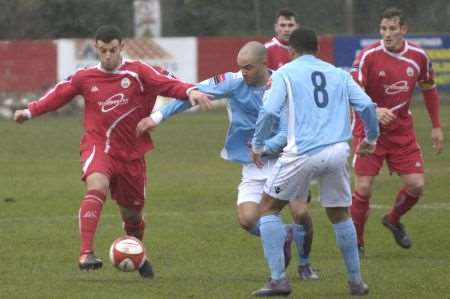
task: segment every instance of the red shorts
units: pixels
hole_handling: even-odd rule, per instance
[[[146,167],[145,158],[128,161],[120,160],[104,153],[103,148],[92,146],[91,148],[81,151],[81,156],[82,178],[84,180],[91,174],[96,172],[101,173],[109,177],[111,194],[112,199],[117,201],[119,205],[127,208],[140,210],[144,207],[145,195],[145,188],[147,180],[146,175]]]
[[[383,161],[386,160],[390,173],[405,174],[424,173],[424,163],[420,147],[417,143],[414,132],[411,134],[400,136],[389,136],[381,135],[377,142],[375,153],[364,157],[354,154],[353,161],[353,167],[356,175],[361,176],[377,176],[383,164]],[[359,137],[353,136],[352,144],[353,152],[355,153],[357,147],[363,138],[364,137]]]

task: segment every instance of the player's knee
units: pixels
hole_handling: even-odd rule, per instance
[[[97,173],[96,173],[89,175],[86,179],[86,186],[88,190],[98,190],[98,191],[106,194],[108,192],[109,188],[109,179],[105,176],[101,174]]]
[[[242,229],[247,230],[245,231],[250,231],[256,226],[257,220],[257,219],[247,217],[243,216],[240,216],[239,219],[239,223]]]
[[[420,197],[423,193],[424,189],[424,185],[423,181],[421,182],[416,182],[412,184],[409,184],[407,187],[408,192],[413,195],[417,197]]]
[[[370,198],[372,194],[372,184],[364,182],[362,183],[358,183],[356,187],[355,186],[355,191],[360,195],[366,198]]]
[[[294,222],[297,224],[303,225],[307,225],[312,222],[312,221],[311,217],[309,213],[306,209],[303,209],[295,211],[294,216]]]

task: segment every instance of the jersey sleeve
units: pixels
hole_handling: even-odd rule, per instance
[[[279,119],[279,127],[276,135],[265,141],[265,145],[264,150],[265,153],[270,155],[277,154],[281,153],[281,152],[287,143],[288,116],[287,101],[281,111]]]
[[[271,88],[265,92],[262,106],[256,123],[255,132],[252,141],[253,148],[258,151],[263,151],[264,149],[265,141],[272,131],[275,123],[279,120],[281,111],[286,102],[287,92],[286,85],[282,75],[280,72],[276,72],[272,75],[271,82]]]
[[[365,52],[366,51],[362,50],[357,53],[357,54],[351,68],[350,73],[354,80],[361,86],[365,89],[367,85],[368,71],[368,63],[369,63],[366,58]]]
[[[196,85],[197,89],[201,91],[209,94],[213,96],[213,101],[224,97],[228,95],[230,88],[231,74],[227,73],[228,74],[220,74],[207,79],[203,81]],[[192,107],[191,102],[183,101],[179,99],[175,99],[163,107],[159,110],[161,114],[163,120],[167,120],[171,117]]]
[[[365,135],[370,142],[377,139],[379,135],[379,128],[377,116],[376,111],[376,104],[372,102],[370,98],[355,82],[348,74],[344,72],[348,95],[351,107],[355,111],[359,114],[364,124]]]
[[[51,111],[54,111],[70,102],[75,96],[81,93],[79,89],[78,84],[79,79],[76,74],[59,83],[39,99],[28,104],[28,108],[33,118],[41,115]]]
[[[421,71],[419,75],[418,82],[421,89],[425,90],[430,89],[435,87],[434,74],[433,67],[432,69],[432,64],[426,52],[425,53],[424,51],[423,58],[420,63],[420,69]]]
[[[421,73],[419,74],[418,83],[419,87],[421,88],[426,107],[432,123],[432,128],[437,128],[441,127],[439,101],[439,96],[436,85],[434,79],[434,73],[431,62],[426,52],[424,52],[421,60],[420,67]]]
[[[201,91],[209,94],[214,96],[215,99],[218,99],[226,97],[231,93],[237,74],[235,73],[221,73],[223,74],[218,74],[203,81],[197,84],[197,88]]]
[[[162,71],[162,68],[157,68],[144,63],[140,63],[139,67],[142,78],[144,88],[144,92],[150,92],[158,95],[186,100],[188,99],[187,91],[195,85],[186,83],[179,80],[173,76],[168,73]]]

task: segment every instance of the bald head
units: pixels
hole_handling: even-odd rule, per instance
[[[266,49],[263,44],[255,41],[252,41],[245,44],[240,50],[237,56],[237,63],[242,73],[244,79],[248,85],[257,86],[265,85],[268,78],[269,74],[267,67]]]
[[[247,43],[240,49],[240,50],[238,54],[238,59],[240,57],[248,59],[261,60],[265,60],[267,51],[263,44],[260,43],[255,41],[251,41]]]

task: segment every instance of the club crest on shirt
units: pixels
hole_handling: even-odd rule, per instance
[[[121,81],[121,87],[126,89],[127,88],[131,85],[131,83],[129,79],[125,77],[125,79],[124,77]]]
[[[92,86],[90,91],[93,92],[91,93],[98,92],[99,91],[98,87],[95,85],[93,86]]]
[[[412,77],[414,75],[414,71],[412,67],[407,67],[406,72],[406,74],[410,77]]]
[[[383,70],[382,70],[378,73],[378,77],[386,77],[386,72]]]

